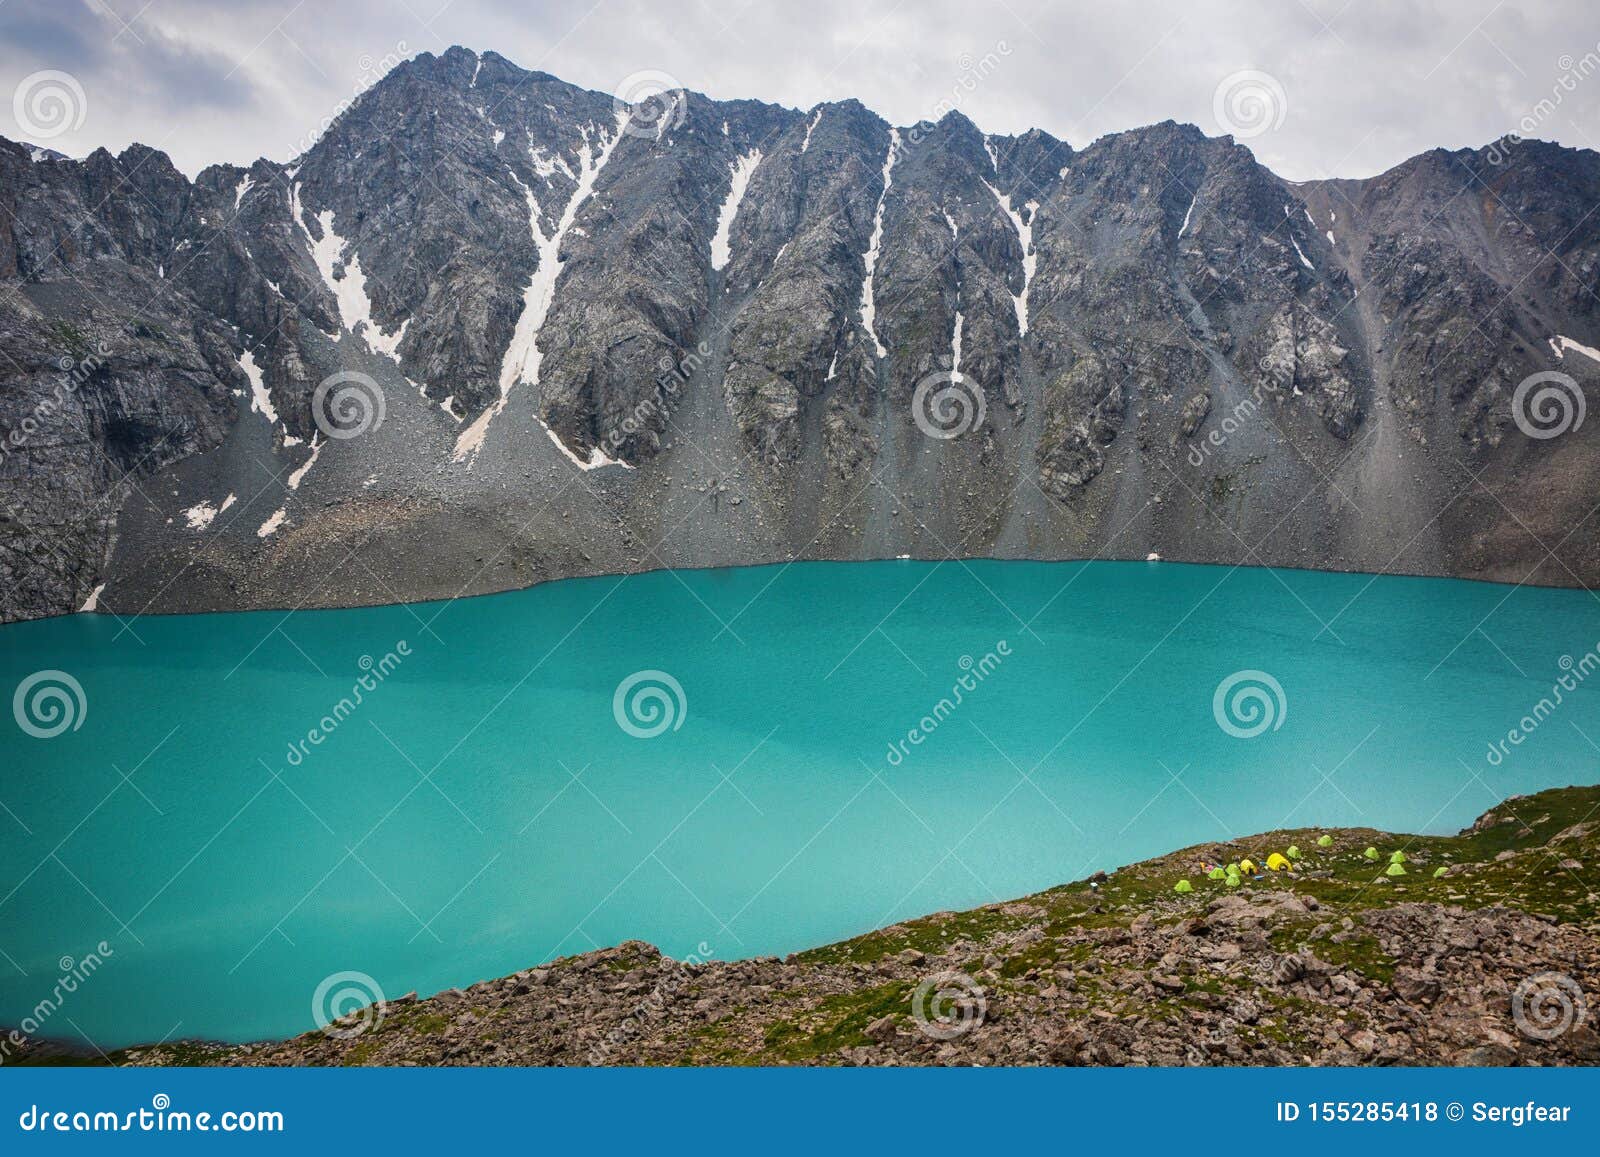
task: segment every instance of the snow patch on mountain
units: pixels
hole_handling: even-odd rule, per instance
[[[568,447],[555,432],[543,419],[538,419],[539,423],[551,440],[566,458],[581,470],[589,471],[606,466],[619,466],[631,470],[632,466],[621,460],[611,458],[597,446],[592,449],[587,459],[581,458]]]
[[[818,108],[810,120],[807,126],[802,143],[801,154],[804,155],[809,149],[813,134],[822,114],[821,108]]]
[[[271,424],[277,425],[279,418],[264,382],[263,370],[257,365],[253,351],[247,350],[238,356],[238,363],[250,382],[251,410],[265,415]]]
[[[310,447],[310,457],[288,477],[287,484],[290,490],[297,490],[301,482],[314,465],[319,457],[324,442],[313,435]]]
[[[1286,220],[1286,226],[1290,241],[1300,261],[1305,268],[1310,269],[1315,268],[1301,248],[1290,224],[1293,216],[1292,206],[1285,204],[1284,209]],[[1310,217],[1309,208],[1306,213],[1308,220],[1312,220],[1313,229],[1316,223]]]
[[[1580,343],[1563,335],[1558,335],[1549,339],[1549,343],[1558,359],[1564,359],[1565,350],[1574,350],[1600,363],[1600,350]]]
[[[262,538],[270,537],[281,527],[287,517],[287,508],[279,508],[257,530],[257,537]]]
[[[399,346],[403,340],[410,322],[409,318],[402,322],[398,330],[391,334],[385,334],[375,326],[369,326],[363,330],[367,343],[372,352],[388,357],[396,363],[400,364]]]
[[[335,297],[343,329],[362,338],[370,350],[399,362],[398,346],[403,336],[406,322],[393,335],[385,334],[373,319],[371,303],[366,290],[366,279],[361,269],[359,255],[353,253],[345,262],[342,276],[336,272],[348,243],[334,231],[334,211],[325,210],[316,215],[322,236],[318,239],[313,237],[304,219],[305,210],[300,197],[301,183],[295,182],[291,190],[291,215],[308,242],[313,260],[325,285]]]
[[[1290,237],[1291,242],[1298,257],[1303,266],[1308,269],[1314,269],[1314,266],[1304,253],[1293,234],[1291,232]]]
[[[236,495],[230,492],[220,505],[212,505],[208,499],[182,511],[190,529],[200,530],[208,528],[216,517],[233,506],[236,501]]]
[[[492,420],[504,409],[513,387],[519,383],[538,384],[542,354],[538,347],[538,334],[551,308],[560,271],[560,249],[584,203],[589,199],[600,175],[623,136],[628,113],[622,109],[612,132],[585,127],[578,155],[579,169],[577,184],[549,235],[542,229],[540,205],[532,190],[513,172],[512,176],[523,192],[529,211],[529,226],[539,261],[523,295],[523,308],[502,361],[499,379],[500,398],[459,435],[452,459],[457,463],[472,459],[481,448]]]
[[[882,173],[883,187],[877,202],[869,245],[864,257],[865,270],[860,307],[861,319],[879,357],[884,357],[887,352],[879,339],[875,329],[875,315],[876,309],[874,283],[875,269],[880,252],[883,235],[883,220],[886,200],[892,184],[892,172],[899,148],[900,137],[897,129],[891,128],[889,145]]]
[[[207,500],[183,510],[182,512],[190,529],[201,530],[208,528],[218,513],[218,509]]]
[[[762,159],[762,152],[758,147],[735,159],[731,168],[729,192],[719,212],[716,231],[711,243],[711,261],[713,270],[722,270],[729,264],[731,257],[730,234],[740,205],[745,195],[751,178]]]
[[[1029,200],[1023,207],[1027,215],[1013,208],[1010,197],[991,184],[985,183],[1005,214],[1010,219],[1017,234],[1023,253],[1023,287],[1021,293],[1013,295],[1014,307],[1019,327],[1019,336],[1025,336],[1028,328],[1028,294],[1037,266],[1037,256],[1033,250],[1033,217],[1039,207],[1038,202]]]
[[[557,154],[547,155],[543,148],[530,148],[530,155],[533,167],[540,176],[547,179],[556,172],[560,172],[571,180],[577,180],[564,158]]]

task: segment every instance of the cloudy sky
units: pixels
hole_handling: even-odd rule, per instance
[[[1600,148],[1600,10],[1592,0],[1147,0],[1127,4],[1018,0],[322,0],[0,0],[0,115],[0,133],[77,154],[139,140],[163,149],[190,175],[212,161],[288,160],[339,104],[399,59],[461,43],[608,93],[646,71],[717,98],[753,97],[799,107],[854,96],[900,125],[959,108],[990,133],[1042,127],[1078,146],[1106,133],[1173,117],[1215,134],[1233,129],[1274,170],[1291,179],[1369,175],[1428,148],[1481,145],[1522,125],[1569,146]]]

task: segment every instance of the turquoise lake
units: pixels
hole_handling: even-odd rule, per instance
[[[318,985],[339,972],[365,973],[390,997],[466,984],[629,938],[719,959],[798,951],[928,912],[1011,898],[1180,846],[1279,827],[1359,824],[1432,833],[1457,830],[1507,794],[1599,780],[1600,677],[1582,685],[1497,762],[1486,755],[1600,639],[1600,600],[1590,593],[1450,581],[1170,564],[905,561],[797,565],[563,581],[498,596],[387,608],[140,618],[82,615],[0,628],[0,688],[8,696],[37,671],[64,671],[83,689],[76,729],[40,739],[22,729],[16,702],[0,736],[0,1026],[33,1016],[66,969],[106,946],[101,967],[38,1022],[38,1034],[113,1046],[172,1037],[252,1040],[310,1030]],[[1219,684],[1250,670],[1275,679],[1254,721],[1213,709]],[[642,671],[650,674],[617,707],[617,688]],[[365,672],[361,704],[336,709]]]

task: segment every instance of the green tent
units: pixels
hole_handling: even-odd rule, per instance
[[[1180,879],[1174,887],[1174,891],[1181,894],[1186,894],[1193,891],[1192,885],[1188,879]]]
[[[1242,883],[1242,878],[1237,872],[1226,874],[1225,881],[1226,886],[1231,887],[1239,887]]]
[[[1298,860],[1303,855],[1297,845],[1290,845],[1286,851],[1286,857],[1291,860]]]
[[[1448,869],[1444,866],[1440,866],[1434,871],[1433,876],[1435,878],[1442,878],[1446,876]]]
[[[1380,854],[1374,846],[1368,846],[1363,853],[1364,857],[1371,861],[1376,861],[1380,858]]]
[[[1394,864],[1401,864],[1409,862],[1403,850],[1396,850],[1390,854],[1390,862]]]
[[[1327,834],[1322,834],[1317,841],[1317,846],[1325,848],[1332,846],[1333,840],[1331,836]]]
[[[1208,874],[1208,878],[1214,881],[1224,880],[1227,874],[1221,866],[1212,868]]]
[[[1385,874],[1391,877],[1398,877],[1407,875],[1407,871],[1402,864],[1396,862],[1389,865]]]

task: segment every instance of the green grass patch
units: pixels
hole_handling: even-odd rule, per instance
[[[764,1045],[770,1059],[782,1062],[805,1062],[834,1053],[843,1048],[863,1046],[873,1043],[865,1034],[866,1027],[886,1015],[909,1017],[912,985],[905,981],[897,981],[824,998],[817,1007],[795,1018],[771,1025],[765,1032]]]

